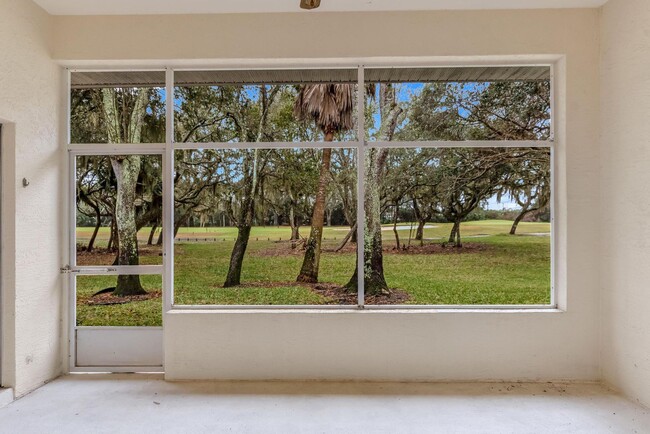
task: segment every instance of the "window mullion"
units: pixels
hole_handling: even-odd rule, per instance
[[[163,312],[172,309],[173,301],[174,229],[174,186],[173,182],[174,160],[174,71],[171,69],[166,69],[166,137],[163,174],[163,289]]]
[[[68,146],[68,151],[74,155],[99,156],[122,155],[162,155],[165,150],[165,144],[108,144],[104,145],[92,144],[72,144]]]
[[[366,158],[365,115],[365,87],[364,66],[360,65],[358,69],[357,110],[358,117],[357,122],[358,129],[357,134],[358,141],[357,156],[358,160],[357,165],[357,250],[358,259],[357,261],[358,293],[358,306],[363,309],[365,302],[365,284],[364,280],[365,258],[364,246],[365,218],[365,162]]]
[[[108,266],[95,265],[91,266],[81,266],[71,267],[70,273],[80,275],[113,275],[117,276],[122,275],[160,275],[163,268],[161,265],[139,265],[117,266]]]
[[[556,84],[555,80],[556,64],[550,66],[550,125],[550,140],[553,144],[550,148],[550,188],[551,192],[550,207],[551,237],[550,241],[551,247],[551,306],[558,307],[557,278],[557,266],[556,261],[559,256],[556,249],[558,245],[557,240],[558,229],[556,220],[557,200],[558,196],[556,190],[557,162],[556,160],[557,156],[555,143],[556,137],[556,121],[557,117],[556,108]]]

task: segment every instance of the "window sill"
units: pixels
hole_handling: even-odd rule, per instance
[[[361,308],[354,306],[330,306],[326,308],[318,306],[225,306],[207,305],[203,306],[177,305],[168,310],[166,314],[212,313],[229,314],[240,314],[244,313],[251,314],[295,314],[299,313],[310,314],[420,314],[558,314],[567,312],[554,306],[461,306],[367,306]]]

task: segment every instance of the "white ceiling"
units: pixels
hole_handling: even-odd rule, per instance
[[[148,14],[193,14],[216,13],[300,12],[299,0],[33,0],[51,14],[58,15],[125,15]],[[392,11],[494,9],[576,8],[600,7],[608,0],[322,0],[321,7],[316,11],[303,12],[310,13],[344,11]]]

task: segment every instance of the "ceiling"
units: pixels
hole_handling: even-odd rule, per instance
[[[33,0],[52,15],[117,15],[234,13],[291,12],[300,12],[299,0]],[[343,11],[411,11],[434,10],[503,9],[573,8],[586,8],[602,6],[608,0],[398,0],[322,0],[321,8],[314,11],[305,11],[302,13],[336,12]]]

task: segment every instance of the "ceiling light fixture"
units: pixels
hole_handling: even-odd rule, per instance
[[[304,9],[309,10],[318,8],[320,6],[321,0],[301,0],[300,5],[301,8]]]

